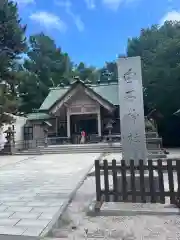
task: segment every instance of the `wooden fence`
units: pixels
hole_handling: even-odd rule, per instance
[[[139,160],[139,164],[135,166],[134,164],[134,160],[130,160],[130,165],[126,165],[125,161],[123,160],[117,164],[116,160],[112,160],[110,164],[106,159],[102,163],[98,160],[95,161],[95,168],[96,190],[96,209],[100,208],[103,202],[103,201],[108,202],[136,202],[147,203],[145,202],[157,203],[155,202],[165,203],[165,197],[170,197],[170,204],[177,204],[177,200],[180,196],[180,160],[173,161],[169,160],[163,161],[160,159],[156,161],[149,160],[147,165],[144,165],[143,160]],[[164,174],[166,173],[169,186],[169,190],[165,189],[164,182]],[[174,174],[178,174],[175,181]],[[137,175],[138,177],[138,183],[137,185]],[[147,180],[148,182],[148,189],[147,186]]]

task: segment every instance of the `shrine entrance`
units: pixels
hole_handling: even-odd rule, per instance
[[[71,135],[80,135],[82,130],[84,130],[85,131],[87,135],[98,134],[98,125],[97,114],[82,114],[80,115],[71,115],[70,120],[71,131]]]

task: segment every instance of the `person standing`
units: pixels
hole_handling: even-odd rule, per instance
[[[86,134],[84,130],[82,130],[81,133],[81,137],[80,144],[84,144],[85,142]]]

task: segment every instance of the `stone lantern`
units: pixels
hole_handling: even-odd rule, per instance
[[[108,131],[109,141],[112,141],[112,134],[113,124],[113,120],[112,119],[110,120],[109,121],[106,126],[106,128]]]
[[[155,132],[156,130],[156,126],[155,128],[154,123],[152,119],[148,119],[148,117],[145,117],[145,128],[146,132]]]
[[[12,143],[13,142],[14,144],[14,136],[15,132],[14,129],[10,128],[12,127],[7,127],[9,128],[3,133],[6,133],[6,138],[8,143]]]
[[[11,127],[7,127],[9,128],[3,133],[7,133],[6,134],[7,143],[5,144],[6,152],[6,153],[13,154],[15,146],[15,142],[14,135],[15,137],[14,125],[11,129]]]
[[[49,127],[53,126],[49,123],[50,122],[44,121],[42,125],[43,125],[44,137],[44,144],[46,148],[48,145],[48,137]]]

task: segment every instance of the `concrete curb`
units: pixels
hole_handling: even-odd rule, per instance
[[[82,185],[86,179],[88,175],[88,174],[94,166],[94,162],[93,162],[86,172],[83,177],[79,182],[75,188],[71,193],[69,197],[65,202],[62,207],[61,206],[59,210],[56,214],[52,220],[45,228],[41,233],[39,237],[40,238],[42,238],[47,237],[47,236],[50,232],[56,225],[62,216],[63,214],[66,210],[68,206],[72,201],[75,195],[78,190]],[[96,159],[101,160],[103,156],[102,155],[104,154],[100,154],[100,156]]]
[[[96,217],[97,216],[109,217],[110,216],[135,216],[139,215],[156,216],[172,216],[176,215],[179,216],[179,210],[175,209],[172,208],[171,211],[167,211],[163,212],[148,210],[134,210],[130,209],[112,210],[101,210],[100,212],[88,213],[88,216]]]
[[[94,200],[89,206],[87,213],[87,216],[93,217],[100,216],[106,217],[113,216],[135,216],[139,215],[158,216],[170,216],[175,215],[179,216],[180,215],[180,211],[178,208],[171,205],[165,204],[163,209],[148,209],[148,207],[146,208],[134,209],[130,208],[128,209],[127,207],[123,208],[123,205],[121,209],[117,208],[111,209],[103,209],[99,211],[95,211],[95,207],[96,201]],[[124,205],[126,204],[125,202]],[[123,204],[122,202],[121,204]]]
[[[36,237],[24,236],[20,235],[22,236],[18,235],[0,235],[0,240],[38,240],[38,238]]]

